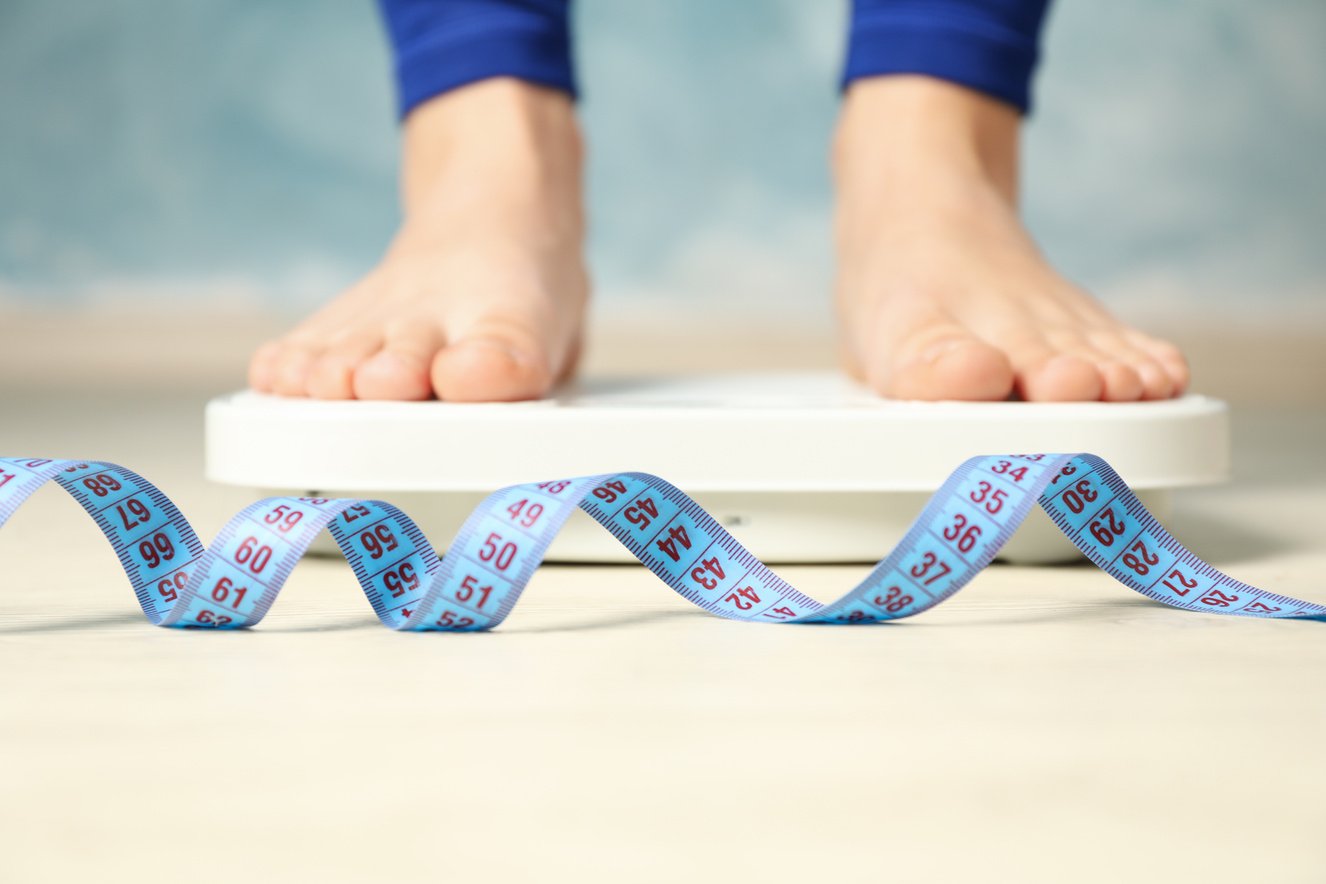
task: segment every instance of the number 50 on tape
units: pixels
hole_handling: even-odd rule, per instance
[[[1279,619],[1326,620],[1326,607],[1246,585],[1203,562],[1166,533],[1104,459],[1088,454],[1034,454],[974,457],[957,468],[926,505],[897,547],[842,598],[825,605],[801,593],[760,562],[687,495],[662,479],[646,473],[607,474],[512,486],[490,494],[469,516],[442,558],[404,512],[381,500],[278,497],[256,501],[233,517],[206,549],[176,506],[151,483],[113,463],[23,458],[0,458],[0,526],[40,487],[52,479],[70,493],[93,518],[114,548],[148,621],[160,626],[229,629],[255,625],[268,612],[290,572],[320,531],[328,529],[344,554],[379,620],[392,629],[410,631],[473,631],[493,628],[508,616],[560,527],[577,507],[595,519],[662,580],[692,603],[724,618],[764,623],[867,623],[911,617],[948,599],[989,563],[1037,503],[1085,556],[1120,583],[1160,603],[1190,611]]]

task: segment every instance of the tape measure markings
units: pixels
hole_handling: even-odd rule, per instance
[[[384,500],[276,497],[253,502],[231,518],[206,549],[177,507],[151,483],[124,467],[105,462],[0,458],[0,526],[40,487],[53,478],[85,508],[111,543],[149,621],[159,626],[233,628],[255,625],[267,614],[294,566],[322,530],[330,531],[380,621],[394,630],[469,631],[492,628],[507,618],[561,526],[577,507],[595,519],[651,571],[690,603],[725,618],[756,622],[877,622],[913,616],[946,601],[988,565],[1037,503],[1074,544],[1103,571],[1144,596],[1180,609],[1276,619],[1326,619],[1325,606],[1258,589],[1224,574],[1191,553],[1166,532],[1104,460],[1089,454],[1036,454],[975,457],[960,465],[934,494],[896,547],[852,591],[825,605],[798,591],[758,560],[688,495],[656,475],[626,472],[511,486],[490,494],[468,517],[442,558],[408,515]]]

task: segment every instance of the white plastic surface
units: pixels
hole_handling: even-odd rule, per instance
[[[1223,481],[1228,474],[1228,418],[1225,404],[1202,396],[1143,403],[932,403],[885,401],[835,374],[799,374],[598,381],[572,386],[548,401],[494,404],[325,402],[239,393],[214,400],[207,408],[207,473],[210,479],[263,491],[386,497],[411,512],[436,544],[443,544],[482,494],[508,484],[592,473],[638,469],[659,474],[691,493],[765,561],[866,561],[881,557],[951,470],[972,454],[1086,450],[1105,457],[1149,504],[1163,509],[1168,489]],[[573,519],[549,553],[557,560],[617,561],[623,553],[609,535],[587,520]],[[1022,561],[1060,560],[1076,553],[1040,516],[1029,520],[1007,549],[1007,558]]]

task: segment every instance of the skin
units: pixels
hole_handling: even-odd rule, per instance
[[[452,91],[417,108],[405,121],[402,185],[404,219],[379,266],[281,339],[260,347],[250,363],[250,383],[255,389],[284,395],[334,399],[497,401],[539,398],[574,368],[588,296],[588,277],[583,261],[582,148],[570,101],[564,94],[509,79],[494,79]]]
[[[1016,199],[1020,118],[1014,109],[969,90],[926,77],[890,76],[857,81],[846,95],[832,153],[838,196],[836,301],[847,369],[884,396],[914,399],[1002,400],[1012,396],[1038,401],[1159,399],[1180,394],[1188,383],[1188,368],[1178,348],[1126,326],[1046,264],[1018,219]],[[250,384],[261,392],[329,399],[496,401],[540,398],[575,369],[590,286],[583,259],[582,146],[570,99],[558,92],[501,77],[448,92],[414,109],[404,125],[403,225],[378,266],[287,335],[258,349],[250,364]]]
[[[884,396],[915,399],[1002,400],[1012,395],[1034,401],[1162,399],[1182,393],[1190,379],[1185,359],[1174,345],[1148,336],[1118,321],[1089,295],[1060,276],[1040,254],[1017,216],[1018,116],[1013,108],[955,85],[923,77],[897,76],[858,81],[847,94],[835,142],[834,165],[838,193],[836,297],[848,367]]]

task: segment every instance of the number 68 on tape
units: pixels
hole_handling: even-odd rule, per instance
[[[1116,580],[1149,598],[1183,610],[1277,619],[1326,619],[1326,606],[1248,586],[1206,564],[1166,533],[1104,459],[1086,453],[977,456],[960,465],[932,497],[899,544],[851,592],[825,605],[792,587],[754,557],[686,494],[657,476],[644,473],[607,474],[512,486],[490,494],[469,516],[441,558],[406,514],[383,500],[278,497],[256,501],[233,517],[206,549],[175,505],[151,483],[123,467],[104,462],[0,457],[0,526],[35,491],[52,479],[74,497],[94,519],[113,547],[148,620],[158,626],[221,628],[252,627],[268,612],[286,579],[318,533],[330,530],[380,621],[391,629],[413,631],[469,631],[493,628],[508,616],[561,525],[578,508],[596,520],[657,576],[690,602],[724,618],[765,623],[868,623],[911,617],[951,597],[989,563],[1037,503],[1084,555]]]

